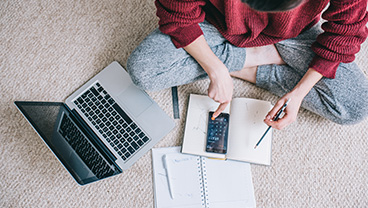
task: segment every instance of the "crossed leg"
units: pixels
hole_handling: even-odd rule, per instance
[[[276,45],[268,45],[264,46],[251,48],[247,48],[247,53],[244,65],[241,71],[234,71],[230,73],[231,76],[256,84],[256,80],[257,70],[258,66],[263,65],[273,65],[271,64],[281,65],[285,64],[285,63],[278,52],[275,46]]]
[[[274,45],[252,48],[240,48],[231,44],[220,34],[216,28],[206,21],[200,24],[207,41],[212,50],[228,69],[232,76],[254,83],[258,86],[278,96],[282,96],[292,90],[306,72],[309,64],[315,55],[311,49],[311,45],[322,31],[318,25],[294,38],[282,41]],[[135,50],[128,59],[127,69],[136,85],[146,90],[158,90],[174,86],[183,85],[207,78],[207,74],[196,61],[184,49],[178,49],[173,45],[169,36],[163,34],[158,30],[154,30]],[[334,79],[323,78],[315,85],[302,102],[302,107],[337,123],[344,124],[351,124],[359,122],[368,116],[368,82],[363,72],[353,63],[347,64],[341,63]]]

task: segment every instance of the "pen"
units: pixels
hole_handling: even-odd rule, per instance
[[[277,121],[282,113],[284,111],[291,99],[292,98],[289,98],[279,111],[273,120],[273,121]],[[269,126],[263,135],[257,143],[254,148],[255,150],[257,147],[260,143],[271,128],[271,126]]]
[[[171,198],[174,199],[174,197],[172,187],[172,183],[170,178],[168,169],[167,164],[167,159],[165,154],[163,157],[163,161],[164,167],[166,171],[166,174],[168,182],[169,190]]]

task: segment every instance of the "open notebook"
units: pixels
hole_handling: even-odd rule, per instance
[[[225,207],[238,208],[256,207],[251,172],[249,163],[209,159],[205,157],[189,155],[180,153],[180,147],[172,147],[166,148],[152,149],[155,204],[155,208],[203,208],[221,208]]]
[[[182,147],[182,153],[185,153],[204,156],[208,157],[226,159],[243,161],[257,164],[270,165],[271,161],[272,130],[268,132],[268,133],[256,149],[253,148],[262,136],[268,127],[263,121],[268,112],[271,110],[272,106],[270,102],[255,99],[239,97],[233,99],[224,112],[230,113],[228,144],[227,154],[210,153],[205,151],[206,139],[207,134],[208,112],[216,110],[219,104],[214,101],[207,96],[201,95],[191,94],[189,100],[184,137]]]

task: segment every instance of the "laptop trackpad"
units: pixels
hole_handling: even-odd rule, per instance
[[[125,91],[118,96],[118,97],[124,105],[134,116],[138,116],[152,104],[152,101],[148,98],[146,94],[134,85],[130,85]]]

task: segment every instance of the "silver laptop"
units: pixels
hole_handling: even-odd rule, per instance
[[[41,102],[15,101],[15,104],[49,147],[77,182],[81,185],[87,184],[104,178],[119,174],[127,169],[148,151],[161,139],[171,131],[175,125],[173,120],[143,91],[136,87],[132,82],[129,75],[119,63],[113,62],[66,99],[65,103],[51,102]]]

